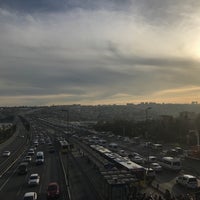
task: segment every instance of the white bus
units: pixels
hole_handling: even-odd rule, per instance
[[[159,162],[160,165],[164,168],[176,171],[181,170],[182,164],[181,166],[181,162],[179,158],[169,157],[163,157]]]

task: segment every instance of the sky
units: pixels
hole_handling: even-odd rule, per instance
[[[42,105],[87,104],[118,104],[148,102],[169,103],[189,103],[200,100],[200,0],[194,0],[106,0],[4,0],[0,0],[0,106]]]

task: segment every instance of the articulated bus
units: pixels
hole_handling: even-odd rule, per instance
[[[135,176],[138,180],[140,185],[144,185],[146,181],[147,181],[155,177],[155,171],[150,168],[148,168],[148,169],[132,161],[127,157],[123,157],[116,153],[114,153],[106,148],[102,146],[98,145],[91,145],[91,148],[94,149],[98,152],[111,163],[112,163],[120,170],[124,170],[128,171]]]
[[[60,150],[62,153],[66,153],[70,151],[71,150],[73,146],[67,141],[65,140],[61,140],[63,141],[59,141],[60,146]]]

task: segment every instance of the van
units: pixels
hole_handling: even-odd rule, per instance
[[[181,175],[176,178],[176,183],[186,187],[186,188],[195,189],[198,187],[198,181],[196,177],[191,175],[183,174],[185,175]]]
[[[36,165],[39,165],[44,163],[44,154],[41,150],[40,152],[37,152],[36,157]]]
[[[18,174],[21,175],[26,174],[28,171],[28,163],[27,162],[23,162],[19,164],[18,169]]]

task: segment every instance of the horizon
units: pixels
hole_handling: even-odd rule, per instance
[[[163,103],[159,102],[147,102],[133,103],[129,102],[122,104],[81,104],[77,103],[71,104],[59,104],[43,105],[27,105],[11,106],[13,105],[9,106],[1,106],[0,104],[0,108],[12,108],[29,107],[51,107],[68,106],[133,106],[131,105],[135,106],[156,105],[200,105],[200,103],[195,101],[196,102],[186,103],[171,103],[161,102]]]

